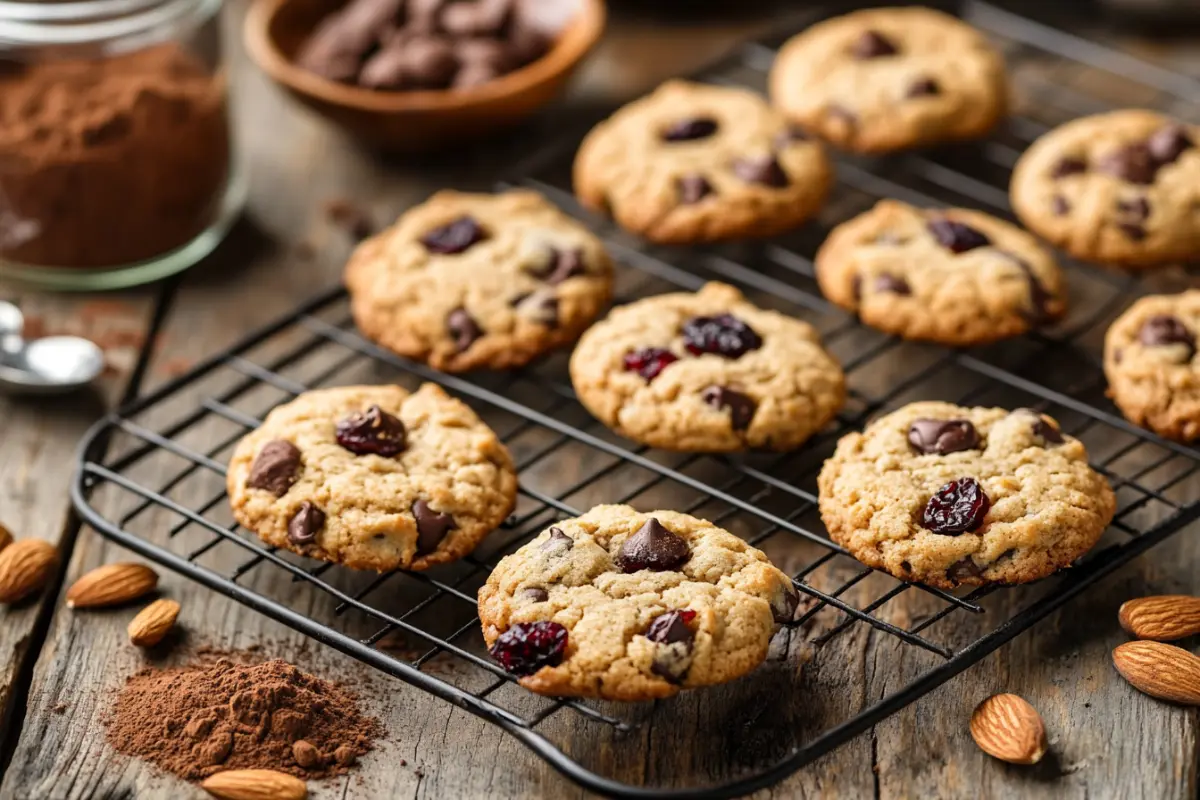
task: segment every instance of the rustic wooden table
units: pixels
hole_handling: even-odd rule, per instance
[[[245,61],[237,42],[243,3],[227,8],[228,42],[232,45],[240,140],[250,159],[251,196],[247,215],[225,247],[178,282],[93,298],[6,290],[40,329],[86,334],[104,345],[111,366],[94,395],[58,401],[0,400],[0,516],[18,535],[57,541],[67,562],[56,586],[37,601],[0,611],[1,798],[192,797],[202,792],[118,755],[106,745],[101,722],[113,688],[144,662],[124,636],[131,611],[74,614],[61,603],[62,588],[93,566],[129,556],[72,519],[66,495],[75,444],[88,425],[113,404],[156,387],[194,362],[336,281],[350,241],[327,220],[323,206],[331,197],[353,197],[383,221],[441,186],[488,186],[491,176],[478,168],[484,157],[384,161],[353,147],[323,123],[294,106]],[[1197,712],[1160,703],[1134,691],[1114,674],[1108,655],[1125,637],[1116,624],[1116,607],[1127,597],[1151,593],[1200,593],[1199,546],[1193,529],[1174,538],[964,674],[781,784],[763,796],[1032,796],[1192,798],[1197,793]],[[317,797],[575,797],[585,795],[498,729],[394,680],[371,676],[364,666],[175,575],[165,574],[163,591],[181,602],[189,642],[238,647],[261,644],[263,653],[289,659],[323,675],[369,682],[368,703],[390,728],[390,740],[354,776],[316,787]],[[689,70],[770,25],[774,12],[762,6],[737,18],[676,24],[617,11],[606,41],[557,113],[603,108],[644,91],[665,77]],[[1053,754],[1036,768],[1009,767],[980,754],[967,735],[966,719],[978,700],[999,690],[1020,693],[1041,710],[1049,730]],[[861,624],[837,639],[837,669],[814,677],[825,691],[858,708],[913,678],[917,667]],[[639,758],[613,766],[617,777],[634,782],[689,763],[693,782],[712,778],[683,754],[698,746],[769,747],[771,725],[787,724],[752,702],[744,724],[758,727],[754,737],[727,730],[656,730]],[[1200,75],[1195,47],[1142,50]],[[604,747],[581,736],[576,748]]]

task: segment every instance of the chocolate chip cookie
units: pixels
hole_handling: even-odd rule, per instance
[[[610,213],[621,226],[659,243],[688,243],[773,235],[796,227],[817,211],[832,184],[832,168],[820,144],[792,128],[756,94],[745,89],[669,81],[649,95],[626,106],[588,133],[574,162],[574,189],[584,206]]]
[[[727,682],[754,670],[764,659],[778,624],[792,619],[799,597],[789,578],[770,563],[763,553],[710,522],[672,511],[639,512],[624,505],[601,505],[575,519],[561,520],[515,553],[502,559],[479,592],[479,616],[491,655],[529,690],[552,696],[580,696],[629,701],[669,697],[682,690]]]
[[[1111,398],[1130,421],[1151,429],[1165,437],[1181,441],[1190,441],[1200,437],[1200,364],[1196,359],[1196,337],[1200,327],[1200,289],[1179,294],[1144,297],[1133,304],[1108,329],[1105,341],[1104,366]]]
[[[605,307],[611,294],[612,262],[598,239],[535,192],[515,190],[493,195],[443,191],[403,215],[392,227],[360,244],[346,266],[345,281],[350,293],[355,321],[366,336],[402,356],[424,361],[442,371],[457,372],[483,367],[497,369],[520,366],[548,350],[574,341]]]
[[[856,312],[867,325],[909,339],[934,341],[953,346],[979,344],[1017,335],[1062,316],[1067,306],[1064,279],[1054,258],[1033,236],[1010,224],[980,212],[962,209],[922,210],[894,200],[883,200],[869,211],[835,228],[816,256],[816,275],[824,295],[842,308]]]
[[[1015,168],[1010,187],[1013,208],[1030,229],[1077,258],[1134,268],[1147,268],[1169,262],[1200,258],[1200,126],[1183,124],[1150,110],[1123,110],[1072,121],[1042,136],[1024,153]]]
[[[570,373],[578,398],[593,415],[622,436],[656,447],[679,451],[716,452],[758,448],[783,451],[796,448],[833,418],[845,399],[845,380],[839,364],[823,349],[816,330],[806,323],[750,304],[734,287],[711,282],[696,293],[675,293],[650,297],[616,309],[584,335],[570,358]]]
[[[859,11],[816,24],[784,44],[769,74],[772,101],[788,119],[841,148],[864,153],[877,153],[940,142],[977,138],[991,130],[1006,114],[1008,90],[1003,58],[980,32],[951,16],[926,8],[890,8]]]
[[[479,541],[508,517],[515,505],[517,482],[510,455],[497,437],[470,408],[431,383],[412,393],[395,386],[354,386],[310,391],[270,412],[261,426],[240,440],[229,465],[226,486],[236,521],[269,544],[313,558],[380,572],[398,568],[421,570],[458,559],[473,550]]]
[[[1090,550],[1112,520],[1116,498],[1104,478],[1089,467],[1084,444],[1062,432],[1052,418],[1029,409],[967,408],[940,402],[918,402],[871,422],[863,432],[845,436],[818,476],[820,512],[833,540],[847,548],[859,561],[904,580],[944,588],[992,583],[1023,583],[1046,577]]]

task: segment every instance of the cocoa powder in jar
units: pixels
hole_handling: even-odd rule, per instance
[[[0,63],[0,258],[31,266],[95,268],[116,267],[150,259],[185,245],[210,225],[218,214],[230,172],[231,152],[225,80],[176,44],[165,44],[130,53],[94,59],[72,58]]]

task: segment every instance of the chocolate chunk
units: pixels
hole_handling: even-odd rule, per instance
[[[930,96],[935,96],[940,94],[940,87],[936,80],[929,78],[920,78],[913,82],[909,87],[906,93],[906,97],[911,98]]]
[[[706,118],[693,118],[680,120],[667,127],[660,135],[663,140],[669,142],[677,142],[690,141],[708,138],[717,132],[719,124],[715,119],[704,117]]]
[[[672,570],[686,562],[690,557],[690,550],[686,541],[668,530],[654,518],[649,518],[643,526],[623,542],[615,559],[618,567],[625,573],[630,573],[645,569],[656,571]]]
[[[448,514],[434,511],[424,499],[419,499],[412,505],[412,512],[414,516],[418,535],[416,554],[423,555],[435,551],[448,532],[456,526],[452,516]]]
[[[1126,237],[1133,241],[1141,241],[1146,238],[1147,233],[1144,227],[1140,225],[1132,223],[1118,223],[1117,227],[1124,233]]]
[[[878,274],[873,283],[873,287],[874,291],[882,293],[891,293],[906,296],[911,295],[911,288],[907,282],[902,278],[885,273]]]
[[[583,249],[578,248],[566,249],[551,248],[551,256],[543,280],[551,286],[556,286],[571,278],[587,274]]]
[[[1176,124],[1171,124],[1155,132],[1147,141],[1147,147],[1151,155],[1160,166],[1172,163],[1185,151],[1194,146],[1186,128],[1182,125]]]
[[[974,579],[982,576],[984,570],[975,563],[973,559],[968,556],[956,562],[949,567],[946,572],[947,579],[956,583],[969,579]]]
[[[863,60],[894,55],[898,53],[896,45],[888,38],[878,31],[866,30],[852,43],[851,52],[857,60]]]
[[[732,166],[732,170],[736,176],[747,182],[760,184],[776,188],[782,188],[789,185],[789,180],[787,175],[773,155],[750,158],[743,158],[735,160]]]
[[[1150,206],[1148,200],[1142,197],[1126,200],[1119,200],[1116,205],[1117,212],[1123,215],[1134,221],[1143,221],[1149,217],[1150,211]]]
[[[938,217],[928,221],[927,227],[941,245],[956,254],[960,254],[981,247],[985,247],[991,244],[990,239],[981,232],[964,223],[942,217]]]
[[[775,136],[773,140],[774,146],[778,151],[796,143],[809,141],[812,139],[807,132],[795,126],[790,126]]]
[[[651,641],[662,644],[685,643],[690,648],[696,636],[687,623],[696,617],[696,612],[689,610],[667,612],[656,617],[652,620],[644,635]]]
[[[437,254],[450,255],[462,253],[474,245],[488,238],[485,230],[472,217],[462,216],[447,224],[429,231],[420,240],[427,250]]]
[[[756,410],[756,402],[746,395],[723,386],[713,386],[705,389],[702,394],[703,401],[718,410],[728,408],[730,412],[732,428],[737,431],[748,429]]]
[[[1121,147],[1100,158],[1095,167],[1103,173],[1137,184],[1152,184],[1155,179],[1159,164],[1151,154],[1147,144],[1136,142]]]
[[[574,542],[572,538],[564,533],[559,527],[551,527],[549,530],[550,536],[542,544],[539,549],[551,556],[559,556],[574,548]]]
[[[1062,195],[1054,195],[1051,200],[1051,211],[1057,216],[1063,216],[1070,212],[1071,207],[1069,202]]]
[[[297,479],[301,460],[301,451],[292,443],[285,440],[273,440],[264,445],[253,462],[247,482],[247,487],[268,491],[278,497],[284,496]]]
[[[1028,415],[1033,417],[1032,432],[1049,444],[1059,445],[1065,442],[1063,435],[1057,427],[1051,424],[1036,410],[1029,408],[1021,408],[1013,411],[1014,414]]]
[[[532,602],[545,602],[548,598],[548,593],[544,588],[538,587],[527,587],[520,592],[520,596]]]
[[[858,274],[854,274],[851,279],[851,291],[853,300],[857,302],[861,300],[862,290],[862,277]]]
[[[1139,331],[1138,338],[1141,344],[1148,347],[1159,347],[1180,344],[1184,345],[1188,353],[1188,361],[1195,352],[1195,338],[1186,325],[1177,318],[1169,315],[1155,315],[1146,320]]]
[[[559,300],[551,289],[542,289],[534,292],[519,295],[510,302],[521,315],[551,328],[556,327],[559,321],[558,313],[559,309]]]
[[[908,430],[907,436],[910,447],[917,453],[943,455],[979,448],[980,440],[978,432],[972,423],[966,419],[944,420],[921,418],[913,421]]]
[[[336,424],[335,433],[336,440],[342,447],[357,455],[373,454],[388,457],[395,456],[407,447],[407,436],[405,426],[399,418],[385,411],[378,405],[373,405],[364,412],[354,414]]]
[[[781,591],[773,597],[771,604],[772,615],[775,622],[783,624],[792,621],[799,603],[799,594],[794,587],[790,585],[781,586]]]
[[[470,348],[473,343],[483,336],[482,330],[468,312],[461,307],[450,312],[447,318],[447,328],[449,332],[455,339],[455,344],[458,352],[463,352]]]
[[[1087,163],[1083,160],[1079,158],[1069,157],[1064,157],[1056,163],[1051,172],[1052,179],[1060,179],[1067,176],[1075,174],[1082,173],[1087,171]]]
[[[694,204],[713,192],[713,188],[703,175],[697,174],[682,176],[677,181],[677,189],[681,204]]]
[[[288,527],[288,540],[297,545],[305,545],[314,541],[318,532],[325,526],[326,516],[322,510],[309,501],[305,501],[289,522]]]
[[[1015,255],[1006,251],[1001,251],[1007,256],[1022,270],[1029,286],[1030,304],[1031,308],[1027,316],[1032,324],[1039,325],[1050,320],[1050,305],[1055,296],[1047,290],[1033,270],[1027,262]]]

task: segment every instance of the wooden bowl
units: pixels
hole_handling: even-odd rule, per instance
[[[482,138],[497,130],[523,121],[555,97],[602,35],[607,11],[603,0],[577,0],[579,8],[548,53],[532,63],[480,86],[459,90],[377,91],[327,80],[296,65],[293,60],[310,33],[323,18],[343,5],[346,0],[256,0],[245,20],[244,37],[249,54],[259,67],[300,101],[356,137],[384,150],[403,152],[428,151],[473,138]]]

